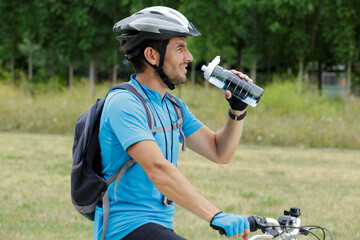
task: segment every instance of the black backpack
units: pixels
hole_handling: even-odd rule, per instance
[[[98,99],[87,111],[80,115],[76,122],[74,132],[74,141],[72,150],[73,154],[73,161],[71,175],[71,194],[72,202],[76,210],[90,220],[94,222],[95,205],[103,205],[103,234],[102,239],[105,239],[109,212],[109,200],[107,188],[110,184],[116,180],[115,191],[119,182],[125,171],[134,164],[134,160],[131,158],[116,172],[112,175],[109,179],[105,180],[101,173],[101,160],[99,140],[98,138],[100,121],[102,111],[106,97],[103,99]],[[159,127],[155,127],[155,121],[149,105],[141,94],[133,84],[126,82],[113,87],[108,93],[115,89],[124,89],[129,91],[140,99],[145,108],[149,127],[153,134],[164,131],[164,128]],[[171,94],[167,93],[167,97],[171,102],[176,112],[178,121],[170,126],[165,127],[165,130],[178,128],[183,138],[183,152],[186,148],[185,137],[182,128],[184,116],[183,110],[177,99]]]

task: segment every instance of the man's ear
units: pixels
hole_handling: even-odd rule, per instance
[[[159,53],[157,51],[150,47],[146,47],[144,51],[144,56],[145,58],[149,63],[153,65],[157,65],[158,64],[157,61],[158,63]]]

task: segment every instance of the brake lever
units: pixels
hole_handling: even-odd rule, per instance
[[[265,230],[264,228],[264,233],[267,233],[273,236],[273,238],[274,238],[280,235],[279,231],[277,230],[272,229],[268,228],[266,228]]]

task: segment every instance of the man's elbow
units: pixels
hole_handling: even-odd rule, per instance
[[[220,164],[228,164],[232,161],[232,157],[218,157],[212,160],[215,161],[213,162]]]
[[[148,169],[147,174],[148,177],[153,184],[159,189],[163,188],[166,184],[168,181],[166,171],[167,173],[166,166],[165,166],[161,164],[155,164],[152,168]]]

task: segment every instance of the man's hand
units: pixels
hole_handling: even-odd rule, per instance
[[[249,223],[246,216],[242,215],[226,214],[222,212],[220,212],[214,216],[210,223],[210,226],[216,230],[224,230],[227,238],[236,238],[241,237],[245,240],[249,239],[248,238],[249,230]]]
[[[231,95],[233,94],[228,90],[226,90],[225,95],[225,97],[229,103],[230,107],[234,110],[244,111],[247,106],[248,105],[237,98]],[[253,82],[247,75],[235,70],[229,70],[233,73],[243,79],[250,82]]]

